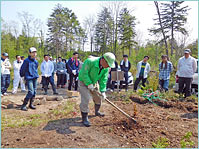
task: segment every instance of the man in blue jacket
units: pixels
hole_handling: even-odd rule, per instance
[[[80,64],[78,60],[77,61],[78,56],[78,52],[74,52],[73,55],[73,57],[69,59],[67,64],[68,68],[68,72],[70,77],[69,77],[70,79],[68,87],[68,90],[71,90],[72,84],[74,79],[75,81],[75,91],[77,91],[78,85],[78,78],[79,68],[79,64]]]
[[[37,109],[33,106],[34,99],[36,94],[37,86],[37,78],[39,77],[38,72],[38,63],[36,59],[37,52],[36,48],[32,47],[29,50],[29,54],[28,58],[25,59],[21,67],[20,71],[20,75],[21,77],[25,77],[25,79],[27,82],[28,88],[28,92],[23,102],[23,104],[20,110],[27,111],[26,105],[28,104],[29,100],[30,100],[29,108],[33,109]]]

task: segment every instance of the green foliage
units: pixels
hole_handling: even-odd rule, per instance
[[[112,35],[113,23],[113,19],[109,10],[107,9],[109,8],[104,7],[100,13],[99,12],[98,17],[95,29],[95,34],[94,38],[96,45],[95,51],[97,51],[103,54],[104,53],[110,50],[111,50],[112,44]]]
[[[194,147],[194,143],[191,139],[192,133],[190,132],[188,132],[184,135],[186,136],[183,136],[180,142],[181,148],[189,148]]]
[[[146,85],[144,89],[146,90],[150,90],[154,92],[155,91],[157,90],[159,83],[159,79],[157,71],[156,73],[155,71],[153,75],[152,73],[153,73],[152,71],[149,75],[148,79],[148,83]]]
[[[166,138],[161,137],[159,138],[158,139],[158,140],[152,143],[153,148],[167,148],[169,145],[169,140]]]
[[[174,90],[170,90],[166,92],[162,92],[160,95],[160,96],[162,99],[171,100],[178,100],[179,98],[179,94],[174,92]]]
[[[134,39],[135,35],[136,37],[135,28],[135,24],[136,26],[135,20],[136,20],[134,16],[132,16],[128,10],[126,9],[128,8],[124,8],[124,10],[123,8],[120,14],[119,29],[121,45],[121,47],[123,51],[123,55],[124,53],[124,49],[128,49],[129,51],[129,56],[131,56],[132,48],[133,46],[137,44],[137,43]]]

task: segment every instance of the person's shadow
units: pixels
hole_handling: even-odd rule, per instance
[[[181,118],[185,118],[190,119],[198,118],[198,113],[196,112],[192,112],[194,113],[188,113],[181,115]]]
[[[75,117],[77,118],[69,118],[61,119],[57,120],[49,121],[45,127],[42,129],[45,131],[49,131],[56,130],[57,133],[62,134],[71,134],[76,132],[70,129],[72,128],[69,127],[85,127],[82,122],[82,119],[79,117]],[[89,116],[89,118],[93,117],[94,116]]]

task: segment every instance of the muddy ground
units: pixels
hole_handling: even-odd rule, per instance
[[[128,100],[124,100],[122,94],[117,94],[107,93],[109,99],[126,112],[133,116],[137,122],[137,124],[130,123],[130,121],[117,111],[110,105],[104,101],[101,110],[106,113],[106,116],[102,118],[94,116],[93,102],[90,103],[90,111],[89,116],[92,126],[90,127],[84,127],[81,122],[79,107],[80,97],[68,98],[65,93],[66,89],[58,89],[58,91],[65,99],[61,101],[47,101],[45,105],[38,105],[36,110],[29,110],[26,112],[19,110],[20,106],[15,108],[7,109],[2,108],[2,118],[1,147],[4,148],[97,148],[95,147],[104,148],[119,148],[123,147],[136,148],[148,148],[152,147],[152,142],[156,142],[159,137],[167,138],[169,141],[169,147],[176,148],[181,147],[180,144],[181,138],[188,132],[192,132],[191,140],[195,143],[193,147],[198,148],[198,114],[196,111],[177,106],[172,106],[165,108],[166,107],[147,103],[142,103],[138,102],[132,98]],[[18,94],[5,97],[1,100],[11,100],[20,105],[25,95],[23,92]],[[41,87],[38,90],[38,95],[42,95]],[[19,124],[17,123],[22,119],[24,122]],[[181,105],[187,105],[185,100]],[[195,105],[197,104],[193,103],[191,104]]]

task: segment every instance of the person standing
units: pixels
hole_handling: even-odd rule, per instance
[[[67,65],[70,81],[69,80],[68,90],[71,90],[73,82],[74,79],[75,82],[75,91],[77,91],[78,85],[78,80],[79,66],[80,64],[78,60],[77,61],[78,56],[78,52],[74,52],[73,55],[73,57],[68,60]]]
[[[54,67],[54,70],[52,74],[52,77],[54,83],[54,75],[56,72],[57,67],[56,69],[56,63],[53,59],[51,55],[49,58],[49,60],[53,63]]]
[[[130,70],[131,66],[130,60],[129,62],[128,60],[128,55],[123,55],[123,59],[120,64],[121,71],[125,72],[124,73],[124,75],[126,87],[125,88],[127,92],[128,89],[128,71]],[[122,89],[122,85],[123,81],[120,81],[120,89]]]
[[[141,79],[142,81],[142,86],[145,87],[145,82],[146,84],[148,74],[150,71],[150,65],[147,61],[149,60],[149,56],[144,56],[144,59],[142,61],[138,62],[137,66],[137,70],[136,79],[134,85],[134,91],[136,91],[139,83],[140,83]]]
[[[173,66],[171,62],[169,61],[168,60],[168,56],[166,55],[162,55],[162,61],[159,65],[159,84],[161,88],[161,90],[164,89],[166,91],[168,91],[169,82],[170,76],[170,74],[173,70]]]
[[[19,87],[19,81],[21,86],[21,91],[24,92],[26,92],[24,81],[22,77],[20,77],[20,69],[23,63],[23,61],[22,61],[20,56],[18,55],[16,55],[16,59],[13,63],[14,75],[13,85],[13,89],[12,93],[15,94],[17,93],[18,85]]]
[[[62,59],[60,56],[58,59],[58,63],[56,64],[57,72],[56,70],[57,78],[57,88],[60,88],[61,85],[61,88],[65,88],[64,81],[65,70],[66,66],[65,65],[62,61]]]
[[[179,78],[179,89],[178,91],[181,96],[182,96],[184,87],[185,85],[185,98],[191,96],[191,84],[193,80],[193,76],[196,71],[197,67],[197,63],[195,59],[196,58],[194,58],[190,55],[191,51],[190,49],[186,49],[185,51],[184,49],[184,56],[179,59],[177,67],[177,75]]]
[[[98,116],[104,116],[104,114],[98,111],[100,110],[102,100],[106,98],[106,93],[105,95],[106,90],[106,86],[108,78],[109,69],[108,67],[114,68],[115,55],[109,52],[107,53],[106,53],[101,57],[92,57],[85,60],[79,73],[79,87],[81,98],[80,109],[82,117],[82,121],[85,126],[88,127],[91,125],[88,119],[88,116],[89,108],[88,106],[90,101],[92,98],[95,104],[95,115]],[[96,90],[95,91],[94,86],[98,81],[99,83],[99,89],[98,89]],[[95,92],[97,91],[99,90],[102,96],[100,96]]]
[[[29,50],[29,54],[28,58],[25,59],[21,67],[20,71],[20,75],[21,77],[25,77],[25,79],[27,83],[28,88],[28,92],[24,100],[22,105],[21,110],[26,111],[27,111],[26,105],[27,105],[30,100],[29,108],[32,109],[36,109],[35,105],[34,107],[33,105],[34,99],[36,95],[37,85],[37,79],[39,78],[38,71],[38,63],[36,59],[35,59],[37,55],[37,51],[35,47],[31,47]]]
[[[43,79],[44,91],[45,91],[44,95],[45,95],[49,94],[47,92],[49,82],[50,83],[52,87],[53,93],[54,95],[58,94],[56,91],[56,89],[52,75],[54,71],[54,64],[49,60],[49,56],[48,55],[44,55],[44,60],[41,65],[42,81]]]
[[[67,68],[66,70],[67,66],[66,68],[67,64],[67,60],[66,59],[62,59],[62,61],[65,65],[64,76],[64,86],[66,86],[67,80]]]
[[[10,84],[10,74],[11,64],[8,57],[9,56],[8,53],[3,53],[1,59],[1,97],[6,96],[8,95],[7,90]]]

